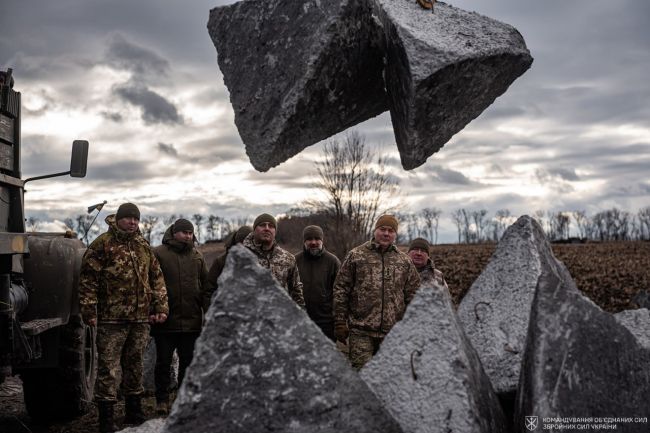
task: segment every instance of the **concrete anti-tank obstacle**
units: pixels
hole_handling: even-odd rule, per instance
[[[615,314],[614,317],[618,323],[626,327],[643,347],[650,348],[650,310],[647,308],[639,308],[641,309],[629,310],[625,310]]]
[[[383,50],[377,26],[372,18],[370,3],[365,0],[296,1],[292,0],[253,0],[211,9],[208,28],[218,54],[218,63],[228,89],[235,116],[235,122],[251,162],[256,170],[265,171],[297,154],[306,147],[386,111],[388,104],[382,78],[383,68]]]
[[[162,432],[165,424],[165,419],[161,418],[153,418],[140,425],[136,427],[129,427],[119,431],[118,433],[158,433]]]
[[[437,1],[434,13],[424,10],[413,0],[376,0],[374,9],[382,24],[387,57],[385,78],[392,122],[402,164],[405,169],[412,169],[424,164],[429,156],[441,149],[443,145],[494,102],[496,98],[505,92],[512,82],[531,66],[532,58],[520,33],[511,26],[473,12],[468,12]]]
[[[565,267],[553,255],[550,245],[538,223],[528,216],[522,216],[506,230],[487,266],[472,285],[459,306],[458,315],[468,337],[476,350],[497,394],[505,401],[512,401],[518,383],[528,327],[530,308],[540,276],[546,268],[556,270]]]
[[[219,289],[206,316],[206,323],[196,345],[192,363],[188,369],[164,430],[168,433],[220,431],[232,433],[275,432],[402,432],[399,426],[332,343],[294,302],[268,271],[259,265],[256,257],[243,246],[234,246],[229,253],[225,269],[219,280]]]
[[[647,432],[650,407],[650,350],[610,313],[605,312],[579,292],[566,269],[554,269],[544,267],[532,305],[526,346],[517,393],[515,427],[525,432],[526,421],[533,422],[535,416],[538,423],[565,424],[584,431],[602,431],[596,425],[608,425],[607,429],[629,432]],[[613,417],[620,421],[597,421]],[[555,422],[544,421],[549,418],[562,420]]]
[[[266,171],[300,152],[306,147],[390,109],[396,140],[404,169],[411,169],[420,165],[504,92],[512,82],[530,67],[532,59],[520,34],[509,25],[437,1],[434,14],[421,8],[413,0],[306,0],[252,0],[212,9],[207,27],[218,53],[218,61],[234,110],[236,124],[251,162],[258,171]]]
[[[416,433],[479,433],[486,432],[501,433],[507,431],[506,421],[499,402],[473,348],[467,339],[457,318],[448,291],[436,285],[432,287],[421,287],[405,313],[404,318],[395,325],[382,344],[379,351],[360,373],[362,377],[401,425],[404,432]]]

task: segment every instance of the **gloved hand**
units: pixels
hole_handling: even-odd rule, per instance
[[[346,323],[336,323],[334,331],[335,337],[337,341],[345,342],[347,339],[349,335],[349,331],[348,327]]]

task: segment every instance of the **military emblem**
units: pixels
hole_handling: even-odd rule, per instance
[[[525,416],[525,425],[527,429],[527,430],[531,431],[535,430],[538,426],[538,417],[536,416]]]

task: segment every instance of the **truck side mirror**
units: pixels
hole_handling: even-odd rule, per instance
[[[87,160],[88,154],[89,142],[85,140],[74,140],[73,143],[70,167],[70,176],[82,178],[86,176],[87,168]]]

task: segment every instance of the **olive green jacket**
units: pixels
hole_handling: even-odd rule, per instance
[[[162,244],[154,249],[154,252],[163,272],[168,295],[169,313],[167,320],[163,323],[153,325],[151,330],[153,334],[160,332],[181,332],[200,331],[203,323],[203,317],[209,306],[210,297],[208,293],[208,270],[202,254],[191,243],[185,243],[174,240],[172,232],[172,225],[164,233]]]

